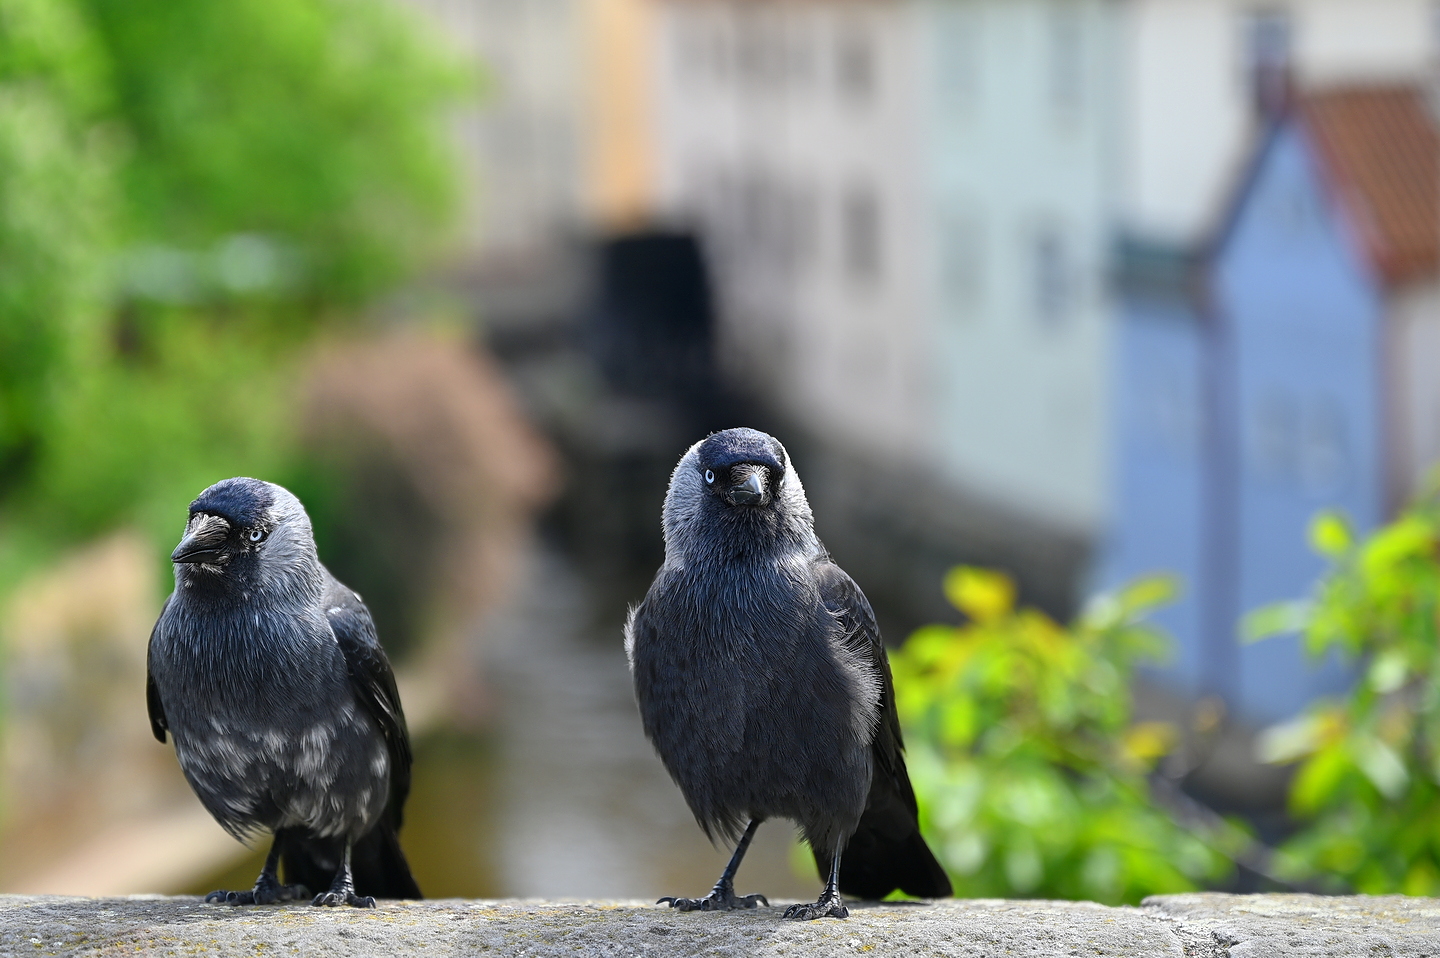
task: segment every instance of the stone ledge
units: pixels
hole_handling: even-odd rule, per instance
[[[1238,896],[1207,893],[1152,897],[1140,908],[1113,908],[1090,903],[975,900],[852,906],[850,919],[797,923],[781,921],[779,908],[725,914],[677,913],[648,903],[443,900],[385,904],[373,911],[318,909],[302,903],[249,909],[203,904],[192,898],[83,898],[0,896],[0,955],[303,955],[352,956],[425,954],[559,956],[725,955],[1020,956],[1169,956],[1176,958],[1269,958],[1273,956],[1389,956],[1440,958],[1440,900],[1396,896],[1327,898],[1303,895]]]

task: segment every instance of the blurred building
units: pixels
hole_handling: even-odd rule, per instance
[[[492,267],[552,258],[558,243],[589,230],[627,228],[642,222],[648,213],[652,177],[649,140],[649,2],[641,0],[403,0],[426,13],[440,38],[479,70],[483,89],[479,104],[457,118],[456,133],[463,161],[468,207],[463,216],[469,259]]]
[[[1340,508],[1361,531],[1373,527],[1418,490],[1426,467],[1440,456],[1440,166],[1440,139],[1423,93],[1413,85],[1338,87],[1300,97],[1286,108],[1255,151],[1210,250],[1199,262],[1132,262],[1121,312],[1117,390],[1118,505],[1105,577],[1114,582],[1153,569],[1173,569],[1190,585],[1188,597],[1165,616],[1181,647],[1170,679],[1187,692],[1221,694],[1248,718],[1271,721],[1293,714],[1317,694],[1338,691],[1348,678],[1334,662],[1315,669],[1292,638],[1237,646],[1232,623],[1247,609],[1306,594],[1325,564],[1306,544],[1306,526],[1322,508]]]
[[[1123,129],[1116,172],[1121,205],[1119,225],[1126,235],[1154,244],[1189,248],[1212,232],[1269,112],[1282,104],[1288,89],[1361,82],[1416,80],[1436,63],[1438,15],[1431,0],[1122,0],[1123,22],[1120,103]]]
[[[1061,610],[1068,604],[1085,539],[1095,532],[1104,506],[1105,293],[1102,281],[1110,227],[1109,178],[1115,99],[1108,70],[1116,37],[1115,9],[1104,2],[847,3],[754,3],[731,0],[674,0],[658,3],[655,138],[659,216],[700,233],[717,276],[724,368],[830,456],[814,485],[829,517],[889,502],[890,516],[851,516],[834,526],[862,526],[872,554],[883,527],[910,526],[867,576],[919,579],[912,588],[937,593],[938,571],[898,560],[916,551],[1005,565],[1019,572],[1032,597]]]
[[[660,210],[702,231],[719,275],[723,313],[722,346],[733,370],[801,426],[833,442],[944,475],[959,488],[1077,531],[1093,529],[1102,505],[1100,336],[1104,317],[1100,284],[1107,220],[1102,190],[1110,96],[1096,88],[1110,38],[1110,15],[1102,3],[761,3],[679,0],[661,5],[657,137]]]
[[[1203,518],[1226,464],[1205,441],[1207,391],[1205,321],[1193,284],[1199,263],[1215,264],[1207,297],[1244,296],[1219,281],[1241,257],[1234,218],[1256,190],[1254,156],[1285,153],[1268,134],[1299,92],[1340,85],[1418,83],[1437,61],[1437,16],[1430,0],[817,0],[410,0],[433,10],[492,74],[491,97],[467,127],[477,190],[478,294],[491,328],[509,316],[558,315],[588,294],[604,314],[605,283],[563,282],[562,236],[696,235],[714,294],[717,356],[725,377],[770,408],[791,446],[801,446],[825,537],[868,584],[917,610],[938,599],[938,570],[958,559],[1002,566],[1019,575],[1028,599],[1065,613],[1084,587],[1158,567],[1182,573],[1191,595],[1180,686],[1249,695],[1221,678],[1252,651],[1197,652],[1232,647],[1235,617],[1252,606],[1296,593],[1319,565],[1297,559],[1292,572],[1220,586]],[[1293,502],[1258,498],[1248,505],[1231,554],[1237,564],[1292,569],[1267,551],[1280,540],[1304,555],[1295,517],[1326,504],[1345,505],[1362,524],[1382,518],[1432,452],[1418,436],[1429,421],[1420,405],[1371,417],[1337,399],[1355,461],[1385,462],[1354,502],[1323,482]],[[1137,471],[1140,422],[1194,448],[1172,475]],[[1304,349],[1276,349],[1276,375],[1327,376]],[[1153,554],[1127,545],[1140,528],[1171,551]],[[1387,402],[1357,379],[1346,394]],[[1172,317],[1172,326],[1138,321],[1140,314]]]
[[[1275,281],[1287,275],[1312,297],[1344,281],[1331,260],[1295,261],[1287,274],[1240,241],[1241,206],[1256,202],[1252,155],[1300,91],[1341,83],[1418,82],[1436,60],[1434,5],[1420,0],[1303,0],[1282,4],[1197,0],[915,0],[899,2],[754,3],[741,0],[657,0],[654,136],[659,214],[698,230],[717,270],[722,354],[730,369],[807,433],[864,461],[903,465],[901,481],[886,487],[882,468],[863,473],[869,494],[932,517],[911,538],[962,539],[960,554],[1011,567],[1042,598],[1157,568],[1180,572],[1188,590],[1180,687],[1225,693],[1256,717],[1281,714],[1342,677],[1308,679],[1294,642],[1237,649],[1234,624],[1246,609],[1301,593],[1321,567],[1305,546],[1304,521],[1325,505],[1344,506],[1363,528],[1383,518],[1406,484],[1436,452],[1418,438],[1385,443],[1386,430],[1418,430],[1424,404],[1382,417],[1381,370],[1355,342],[1354,319],[1324,356],[1305,301],[1265,301],[1240,263]],[[1226,450],[1204,445],[1206,401],[1245,403],[1287,381],[1327,382],[1333,395],[1293,427],[1311,438],[1302,493],[1235,491],[1233,534],[1208,527]],[[1193,280],[1230,210],[1208,293],[1234,314],[1235,335],[1255,333],[1271,352],[1247,344],[1228,395],[1209,397]],[[1189,464],[1165,478],[1136,467],[1134,423],[1145,421],[1191,447]],[[1347,480],[1316,478],[1345,442]],[[1176,310],[1176,335],[1134,318]],[[1141,557],[1125,544],[1134,534],[1165,546]],[[1098,546],[1098,568],[1082,581],[1082,550]],[[1266,683],[1277,674],[1296,676],[1285,691]],[[996,523],[954,521],[959,514],[998,517]]]

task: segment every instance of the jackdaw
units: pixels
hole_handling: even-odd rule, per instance
[[[917,897],[950,896],[951,883],[919,833],[916,801],[906,770],[889,666],[871,607],[858,586],[831,559],[813,531],[813,517],[801,484],[780,442],[763,432],[742,428],[715,433],[687,450],[672,474],[663,509],[665,559],[643,601],[630,612],[624,638],[645,731],[708,837],[736,843],[734,854],[711,892],[703,899],[661,898],[678,910],[752,908],[764,895],[735,896],[733,879],[759,823],[777,815],[796,822],[812,850],[825,887],[817,902],[790,906],[784,918],[847,917],[841,893],[878,900],[897,888]]]
[[[358,595],[338,582],[319,561],[308,515],[297,498],[279,485],[236,477],[211,486],[190,504],[185,534],[172,554],[176,584],[152,632],[148,653],[147,702],[152,731],[162,744],[171,732],[180,766],[198,797],[220,825],[241,841],[267,830],[274,840],[253,890],[212,892],[205,901],[261,905],[310,895],[308,888],[326,888],[312,904],[375,907],[375,897],[421,898],[397,838],[410,781],[411,749],[396,683],[369,612]],[[288,884],[280,884],[276,866],[283,857]]]

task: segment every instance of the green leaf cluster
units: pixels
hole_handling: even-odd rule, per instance
[[[1163,656],[1165,639],[1142,621],[1148,611],[1172,597],[1173,584],[1154,577],[1096,601],[1067,628],[1034,609],[1016,609],[1014,584],[1000,573],[961,566],[948,574],[946,596],[969,620],[960,626],[934,625],[920,629],[891,657],[899,714],[906,733],[908,761],[921,808],[922,826],[954,881],[957,894],[969,896],[1033,896],[1132,903],[1149,894],[1189,890],[1224,878],[1232,865],[1212,839],[1186,830],[1152,799],[1146,774],[1175,744],[1178,732],[1167,724],[1132,722],[1130,686],[1137,664]]]
[[[442,249],[457,189],[449,132],[452,107],[474,84],[400,4],[381,0],[0,0],[0,584],[42,551],[131,520],[172,535],[176,508],[212,481],[233,474],[281,475],[300,453],[294,433],[296,355],[327,328],[353,321],[366,304],[415,274]]]
[[[1307,651],[1318,657],[1336,651],[1358,667],[1358,680],[1344,698],[1317,703],[1304,716],[1266,731],[1259,744],[1263,757],[1272,761],[1300,763],[1289,797],[1291,811],[1304,825],[1284,846],[1280,866],[1294,878],[1327,883],[1365,893],[1440,894],[1440,612],[1440,503],[1431,497],[1363,541],[1356,538],[1342,516],[1325,512],[1312,523],[1311,544],[1333,564],[1309,601],[1272,606],[1251,615],[1245,629],[1253,639],[1300,628]]]

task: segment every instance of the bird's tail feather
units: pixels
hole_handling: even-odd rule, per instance
[[[356,895],[393,899],[419,899],[423,897],[400,847],[396,830],[388,821],[383,821],[353,844],[351,862]],[[282,856],[286,882],[305,884],[313,894],[328,889],[338,869],[343,848],[340,839],[301,836],[292,832],[285,835]]]
[[[907,802],[897,787],[877,776],[865,811],[856,830],[842,852],[839,885],[844,894],[863,899],[882,899],[897,888],[908,895],[925,898],[949,897],[952,893],[951,881],[921,835],[912,798]],[[822,879],[829,873],[830,856],[817,851],[815,857]]]

